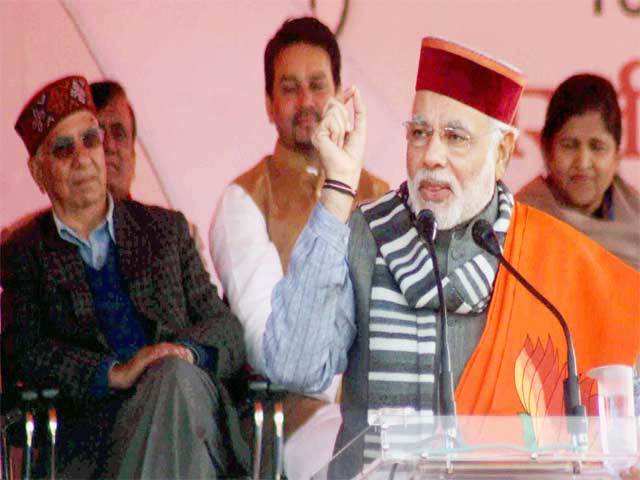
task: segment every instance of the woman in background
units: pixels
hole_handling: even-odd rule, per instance
[[[554,93],[549,104],[541,139],[543,155],[548,173],[546,177],[540,176],[525,186],[516,196],[518,200],[544,211],[572,225],[635,268],[640,271],[640,193],[617,175],[620,158],[621,128],[621,114],[614,88],[609,81],[596,75],[583,74],[573,76],[563,82]]]

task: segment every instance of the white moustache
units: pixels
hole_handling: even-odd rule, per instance
[[[449,172],[442,170],[433,171],[433,170],[419,169],[411,180],[414,185],[418,188],[422,182],[445,185],[451,189],[455,195],[459,192],[458,184],[456,178]]]

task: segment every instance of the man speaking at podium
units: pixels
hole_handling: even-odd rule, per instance
[[[335,448],[336,452],[368,426],[368,419],[382,408],[411,408],[424,414],[435,413],[439,343],[438,300],[433,261],[415,219],[426,208],[433,212],[437,225],[434,252],[439,265],[449,318],[447,327],[457,412],[464,415],[498,415],[502,414],[563,415],[562,383],[566,375],[567,348],[562,328],[552,313],[528,292],[496,259],[473,241],[472,229],[479,219],[490,223],[506,259],[564,315],[574,339],[580,375],[596,366],[615,363],[632,364],[640,349],[640,275],[576,230],[535,209],[516,203],[502,179],[513,151],[518,131],[512,125],[524,84],[523,75],[513,67],[451,42],[429,37],[422,42],[412,113],[406,124],[407,152],[407,181],[375,202],[363,205],[350,214],[362,166],[367,121],[364,103],[357,89],[348,89],[342,102],[330,101],[313,139],[328,177],[320,199],[295,247],[288,273],[275,289],[263,345],[267,371],[272,380],[303,392],[321,391],[336,373],[344,372],[342,413],[343,423]],[[353,101],[354,119],[351,130],[345,102]]]

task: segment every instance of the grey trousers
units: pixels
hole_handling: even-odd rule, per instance
[[[221,395],[217,387],[203,370],[175,357],[166,357],[148,368],[114,413],[108,432],[101,432],[106,438],[101,441],[88,443],[104,450],[97,461],[95,453],[83,456],[81,451],[61,474],[67,478],[87,477],[85,468],[90,464],[101,464],[92,476],[112,478],[176,479],[180,478],[197,479],[203,478],[212,479],[231,475],[229,470],[234,461],[231,448],[225,447],[225,439],[229,440],[222,419]]]

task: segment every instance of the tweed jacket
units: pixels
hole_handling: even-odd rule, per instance
[[[80,407],[91,401],[90,389],[94,382],[96,367],[112,352],[98,326],[84,264],[76,246],[60,239],[50,209],[33,218],[4,241],[1,248],[0,283],[2,290],[2,311],[3,382],[21,378],[34,385],[58,385],[64,398]],[[114,230],[120,269],[132,302],[142,321],[150,342],[187,340],[214,347],[217,351],[216,372],[209,372],[215,380],[224,380],[235,374],[245,362],[245,352],[241,325],[219,298],[215,288],[211,284],[189,233],[187,221],[181,213],[130,201],[114,203]]]

